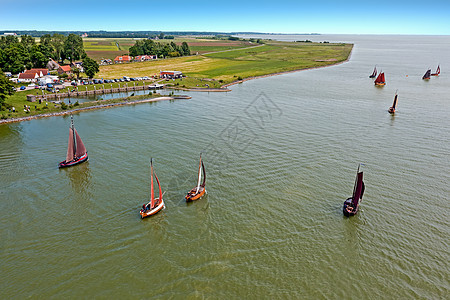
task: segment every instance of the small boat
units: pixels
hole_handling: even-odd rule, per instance
[[[206,192],[205,184],[206,178],[205,168],[204,164],[202,160],[201,153],[200,155],[200,159],[198,173],[198,183],[196,187],[189,191],[185,197],[186,201],[188,202],[197,200],[204,196]],[[200,185],[202,174],[203,171],[203,180],[201,184]]]
[[[162,196],[161,188],[159,180],[156,174],[154,173],[153,169],[152,158],[151,160],[151,194],[150,201],[142,206],[142,210],[141,208],[140,213],[142,219],[153,215],[157,213],[163,209],[165,207],[164,202]],[[154,194],[153,174],[156,179],[158,185],[159,191],[159,197],[155,199]]]
[[[384,86],[386,84],[385,79],[385,77],[384,72],[380,72],[378,76],[374,82],[376,86]]]
[[[389,113],[394,114],[395,112],[396,107],[398,98],[398,96],[397,91],[394,98],[393,104],[388,110]]]
[[[438,66],[435,73],[432,73],[431,76],[439,76],[440,72],[440,67],[438,64]]]
[[[431,78],[431,69],[428,69],[425,74],[424,74],[422,78],[423,80],[427,80]]]
[[[68,147],[67,151],[66,160],[59,163],[59,168],[68,167],[73,166],[79,164],[88,160],[88,157],[86,149],[77,131],[74,127],[73,116],[71,116],[71,126],[69,129],[69,136]]]
[[[375,65],[373,72],[369,77],[370,78],[375,78],[377,74],[377,70]]]
[[[357,173],[354,186],[353,193],[352,197],[348,198],[344,203],[343,210],[343,214],[348,217],[354,215],[358,212],[359,208],[359,203],[361,200],[363,196],[365,188],[365,185],[363,181],[363,172],[359,171],[361,163],[358,167]]]

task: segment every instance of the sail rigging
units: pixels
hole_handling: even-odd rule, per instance
[[[438,66],[435,73],[432,73],[431,76],[438,76],[440,73],[440,67],[438,64]]]
[[[201,172],[202,162],[201,153],[200,155],[199,167],[198,172],[198,183],[196,189],[196,193],[198,193],[200,187],[201,177]]]
[[[158,178],[156,174],[153,169],[153,165],[152,160],[151,158],[151,191],[150,208],[152,209],[156,206],[161,202],[162,195],[161,186]],[[159,197],[156,199],[155,200],[154,189],[154,181],[153,177],[155,177],[156,180],[158,185],[159,193]]]
[[[377,73],[377,70],[375,65],[373,72],[369,77],[369,78],[373,78],[376,77]]]
[[[397,104],[398,94],[396,93],[394,99],[393,106],[392,107],[394,111],[395,109]]]

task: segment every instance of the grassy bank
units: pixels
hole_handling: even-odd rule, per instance
[[[54,113],[77,108],[84,108],[94,106],[101,104],[108,104],[119,103],[125,101],[134,101],[152,98],[162,97],[162,95],[156,92],[156,93],[149,91],[148,94],[142,95],[131,96],[123,98],[104,100],[90,101],[82,103],[76,103],[76,98],[72,98],[72,104],[70,105],[55,104],[55,103],[48,101],[44,101],[40,104],[37,102],[29,102],[22,96],[17,94],[17,93],[8,99],[8,103],[12,103],[16,110],[15,112],[10,111],[8,110],[0,112],[0,120],[15,118],[19,118],[41,114]],[[30,111],[26,112],[24,109],[24,105],[30,106]]]
[[[146,62],[117,65],[101,66],[98,76],[104,78],[116,78],[124,75],[133,77],[138,76],[146,76],[158,74],[160,70],[177,70],[181,71],[190,78],[205,79],[219,81],[223,84],[230,83],[239,79],[295,70],[325,66],[344,61],[349,57],[352,48],[352,44],[312,43],[285,42],[267,41],[265,45],[242,49],[199,55]],[[197,82],[190,86],[186,80],[185,87],[196,87]]]

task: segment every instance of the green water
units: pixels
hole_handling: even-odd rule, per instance
[[[450,77],[450,37],[378,36],[316,36],[318,40],[355,42],[350,62],[337,66],[251,81],[233,87],[230,93],[191,93],[192,100],[152,103],[85,112],[74,116],[75,125],[89,152],[90,162],[60,171],[56,165],[65,158],[70,117],[56,117],[0,126],[0,298],[50,297],[99,298],[287,298],[378,299],[445,298],[449,293],[449,237]],[[150,219],[140,220],[139,208],[149,198],[150,156],[155,159],[154,166],[165,193],[166,209]],[[342,214],[342,202],[351,195],[357,165],[363,161],[366,191],[358,216],[346,219]],[[183,197],[196,183],[198,155],[203,150],[207,176],[207,197],[187,205]],[[376,63],[386,74],[387,86],[377,89],[368,77]],[[420,79],[428,67],[435,68],[440,62],[442,75],[425,82]],[[388,114],[396,89],[400,95],[396,116]]]

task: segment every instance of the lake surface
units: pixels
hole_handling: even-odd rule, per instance
[[[340,65],[250,81],[233,86],[230,93],[190,93],[192,100],[168,101],[84,112],[74,116],[75,125],[89,152],[90,162],[60,171],[56,165],[65,158],[70,117],[54,117],[0,126],[0,298],[48,297],[161,298],[329,298],[333,299],[446,298],[449,294],[450,103],[450,37],[446,36],[269,36],[278,39],[354,42],[355,46],[349,62]],[[150,219],[140,220],[139,209],[149,198],[150,156],[155,159],[154,166],[165,193],[166,209]],[[352,192],[356,169],[362,162],[366,189],[358,216],[343,218],[342,203]],[[206,168],[208,196],[187,205],[183,197],[196,183],[198,159],[202,150]],[[368,77],[375,65],[386,73],[387,86],[378,89]],[[439,62],[442,75],[425,82],[421,78],[428,67],[435,69]],[[399,96],[398,109],[394,117],[387,113],[397,89]]]

